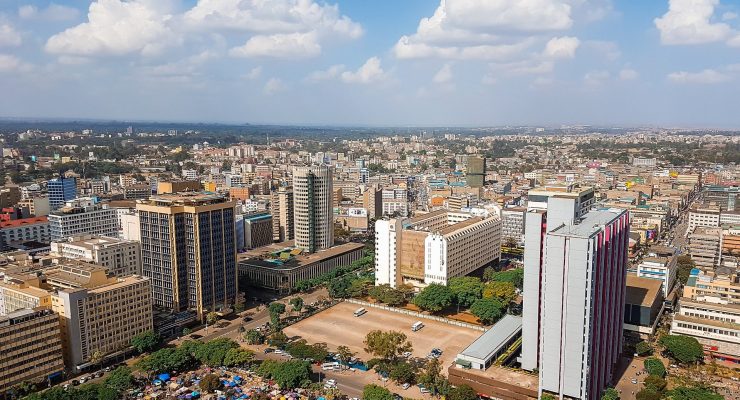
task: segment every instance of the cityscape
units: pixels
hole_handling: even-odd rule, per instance
[[[231,1],[100,0],[60,2],[11,0],[0,12],[0,123],[0,400],[110,400],[119,399],[434,400],[740,400],[740,121],[734,108],[736,64],[695,72],[669,72],[670,84],[713,84],[704,105],[685,105],[699,92],[667,89],[649,74],[686,57],[660,52],[644,66],[634,50],[648,40],[673,48],[708,44],[711,62],[738,44],[740,4],[717,0],[670,0],[642,6],[607,0],[441,0],[437,2],[318,2],[313,0]],[[589,50],[621,69],[617,75],[588,73],[575,89],[562,70],[579,71]],[[596,40],[600,23],[608,34],[637,25],[634,15],[649,18],[647,39]],[[618,86],[643,85],[656,93],[625,100]],[[437,87],[421,86],[412,102],[406,86],[426,73]],[[356,70],[336,61],[339,55],[366,57],[377,52]],[[549,94],[534,92],[545,86],[562,90],[562,97],[546,111]],[[202,53],[155,67],[149,63],[194,51]],[[518,90],[509,86],[532,74],[541,75]],[[603,102],[589,97],[601,89],[615,94]],[[480,84],[469,80],[486,63]],[[315,70],[317,60],[333,63],[327,70]],[[304,65],[313,72],[302,79],[296,71]],[[607,119],[593,108],[615,109]],[[505,107],[491,93],[512,98]],[[649,111],[644,101],[662,103]],[[434,98],[450,105],[442,112]]]

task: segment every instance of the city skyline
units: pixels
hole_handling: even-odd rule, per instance
[[[439,2],[354,2],[274,1],[267,6],[251,2],[112,0],[50,2],[38,0],[10,0],[0,6],[0,82],[7,91],[0,103],[3,117],[191,121],[352,126],[473,126],[582,124],[634,126],[638,125],[719,128],[740,128],[730,95],[738,89],[740,26],[738,1],[705,0],[689,2],[679,0],[648,2],[558,0]]]

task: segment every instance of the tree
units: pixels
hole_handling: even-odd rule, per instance
[[[288,338],[282,331],[277,331],[268,337],[268,345],[276,347],[281,348],[285,346],[287,344]]]
[[[483,298],[494,298],[500,300],[502,304],[506,304],[507,305],[513,301],[516,297],[516,289],[513,283],[507,282],[494,281],[486,284],[483,293]]]
[[[290,304],[292,305],[293,311],[298,312],[300,312],[303,308],[304,303],[304,299],[301,297],[295,297],[290,300]]]
[[[191,329],[186,327],[187,328],[183,328],[182,333],[183,336],[186,336],[193,332],[192,331]]]
[[[389,378],[393,380],[400,384],[407,383],[411,384],[415,382],[416,376],[416,370],[410,363],[406,362],[397,362],[390,366]]]
[[[689,254],[685,254],[677,257],[676,261],[677,269],[677,280],[682,286],[686,284],[690,275],[691,270],[695,268],[695,264]]]
[[[541,397],[541,400],[557,400],[556,397],[552,395],[547,393],[543,393]]]
[[[644,366],[649,375],[656,376],[661,378],[665,376],[666,372],[666,369],[664,365],[661,360],[655,357],[650,357],[644,360]]]
[[[663,393],[667,385],[666,380],[656,375],[650,375],[644,379],[644,384],[645,388],[653,390],[659,393]]]
[[[310,382],[310,378],[311,368],[309,363],[298,360],[290,360],[292,361],[280,362],[275,366],[271,372],[271,376],[282,389],[290,389],[305,386]]]
[[[414,304],[421,308],[421,309],[433,312],[437,312],[451,305],[454,297],[452,291],[446,286],[433,283],[422,290],[414,299]]]
[[[348,364],[352,358],[356,353],[352,352],[348,346],[341,345],[337,347],[336,354],[338,357],[340,362],[346,364]]]
[[[246,339],[247,344],[253,345],[260,344],[264,343],[264,336],[258,331],[254,329],[249,329],[244,335],[245,341]]]
[[[217,322],[219,317],[217,313],[213,311],[211,312],[209,312],[206,316],[206,322],[208,325],[212,325],[216,323]]]
[[[383,303],[387,304],[391,306],[399,306],[405,303],[405,294],[400,290],[393,288],[386,284],[375,286],[369,290],[368,294],[375,299]]]
[[[104,358],[104,354],[99,350],[94,350],[90,357],[90,363],[94,365],[98,368],[100,367],[99,363],[100,364]]]
[[[345,277],[334,279],[330,282],[328,286],[328,290],[330,297],[335,298],[346,298],[350,297],[350,290],[352,283],[351,278],[345,276]]]
[[[620,396],[619,397],[619,392],[615,389],[610,387],[610,388],[605,389],[605,390],[601,398],[601,400],[619,400]]]
[[[200,381],[199,386],[202,391],[206,393],[211,393],[217,390],[221,387],[221,382],[219,377],[215,374],[208,374],[203,376]]]
[[[229,367],[238,367],[244,366],[249,363],[254,359],[254,352],[245,349],[239,348],[234,348],[228,350],[224,356],[223,365]]]
[[[636,399],[639,400],[660,400],[662,396],[661,393],[658,392],[652,389],[646,388],[644,388],[636,394]]]
[[[492,276],[491,280],[501,282],[509,282],[513,284],[517,288],[522,289],[524,272],[522,268],[515,268],[507,271],[497,272]]]
[[[696,338],[683,335],[665,335],[660,338],[659,343],[664,346],[667,353],[678,362],[686,364],[700,362],[703,358],[703,348]]]
[[[383,387],[373,384],[367,384],[363,389],[362,399],[367,400],[394,400],[394,397],[391,392],[387,389]]]
[[[392,361],[396,361],[399,356],[406,352],[412,351],[412,346],[404,333],[393,331],[389,331],[385,332],[380,330],[375,330],[368,333],[364,342],[366,352],[384,360]]]
[[[652,347],[649,342],[644,341],[640,341],[635,347],[635,353],[636,353],[640,356],[642,356],[647,355],[652,353]]]
[[[478,396],[476,391],[473,388],[466,384],[461,385],[451,389],[446,397],[447,400],[477,400]]]
[[[446,395],[450,388],[450,385],[446,378],[441,373],[441,364],[437,358],[428,359],[423,372],[417,378],[418,382],[427,389],[434,395]]]
[[[226,355],[229,350],[239,348],[239,344],[229,338],[218,338],[205,343],[194,350],[193,355],[200,363],[212,367],[216,367],[224,365]]]
[[[483,280],[484,282],[488,282],[492,281],[496,273],[496,270],[492,267],[487,267],[484,269],[483,276]]]
[[[280,302],[272,302],[268,307],[270,317],[272,325],[278,329],[280,325],[280,315],[285,312],[286,308],[285,304]]]
[[[491,324],[497,321],[503,314],[505,307],[498,299],[490,298],[483,298],[474,302],[470,309],[471,313],[480,319],[481,322],[485,324]]]
[[[456,301],[461,306],[468,307],[474,303],[477,299],[481,298],[483,291],[483,285],[479,278],[475,277],[461,276],[463,277],[455,277],[450,279],[448,283],[449,288]]]
[[[160,341],[160,337],[155,332],[151,331],[145,331],[134,336],[131,340],[131,345],[139,354],[152,351],[159,345]]]
[[[104,382],[104,386],[109,387],[116,391],[119,394],[123,393],[131,388],[133,384],[133,379],[130,367],[122,366],[115,369],[105,378]]]
[[[722,400],[725,398],[709,388],[703,387],[676,387],[675,389],[668,391],[668,397],[672,400]]]

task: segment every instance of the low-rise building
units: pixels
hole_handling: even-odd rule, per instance
[[[713,269],[721,265],[722,251],[722,229],[717,227],[710,227],[698,226],[688,236],[688,243],[689,253],[696,266],[703,269]]]
[[[651,278],[639,277],[628,274],[626,282],[625,306],[624,315],[624,330],[638,333],[645,336],[652,335],[655,331],[659,318],[663,311],[665,302],[662,287],[663,285],[662,280]]]
[[[706,298],[717,298],[730,304],[740,304],[740,278],[736,272],[721,268],[715,271],[704,271],[696,268],[691,271],[688,281],[684,287],[683,296],[694,300],[702,301]]]
[[[706,298],[702,301],[698,301],[687,298],[680,298],[678,305],[678,309],[672,321],[671,328],[671,333],[686,335],[694,337],[704,346],[705,351],[720,359],[740,364],[740,304],[731,304],[717,298]]]
[[[45,215],[41,217],[34,217],[0,222],[0,251],[7,251],[12,243],[20,243],[32,241],[33,242],[48,243],[51,238],[49,221]]]
[[[57,211],[53,211],[49,216],[49,222],[51,235],[51,239],[56,241],[64,238],[83,235],[87,234],[104,236],[117,237],[119,229],[118,224],[117,210],[113,208],[109,208],[106,204],[99,204],[95,198],[79,198],[68,202]]]
[[[677,261],[676,257],[661,257],[653,253],[649,253],[648,256],[643,258],[637,267],[636,273],[637,277],[641,277],[658,280],[662,282],[662,289],[663,297],[667,297],[675,284],[677,272]]]
[[[85,235],[87,236],[72,237],[51,243],[51,250],[52,254],[63,257],[87,261],[104,267],[116,276],[141,275],[141,244],[136,241],[100,236]]]

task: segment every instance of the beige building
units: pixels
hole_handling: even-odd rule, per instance
[[[294,239],[294,228],[293,191],[291,187],[281,187],[271,193],[270,207],[270,211],[272,215],[272,229],[274,242],[282,242]]]
[[[188,180],[184,181],[176,181],[158,182],[157,187],[157,194],[172,194],[172,193],[200,191],[201,189],[201,185],[199,181],[193,181]]]
[[[332,247],[334,243],[333,210],[333,181],[331,168],[324,166],[311,166],[309,167],[297,167],[293,169],[294,211],[295,246],[310,252],[314,252]]]
[[[38,287],[38,278],[36,278],[35,287],[33,281],[23,281],[11,280],[6,277],[6,282],[0,282],[0,316],[7,315],[18,310],[26,309],[45,308],[51,308],[51,293]]]
[[[16,311],[4,317],[0,317],[0,369],[0,398],[11,388],[23,382],[32,382],[41,381],[64,370],[64,365],[60,332],[60,324],[58,316],[50,310],[35,310],[26,309]]]
[[[51,243],[51,249],[52,255],[87,261],[104,267],[110,272],[120,277],[130,275],[141,274],[141,260],[140,256],[141,250],[140,243],[132,240],[127,240],[108,237],[87,235],[70,238]]]
[[[718,273],[714,271],[699,271],[699,273],[690,275],[687,283],[684,287],[683,297],[701,301],[708,298],[717,298],[723,302],[730,304],[740,304],[740,276],[736,273]]]
[[[689,253],[696,266],[703,269],[713,269],[721,265],[722,229],[717,227],[711,227],[697,226],[692,233],[688,234],[688,245]]]

